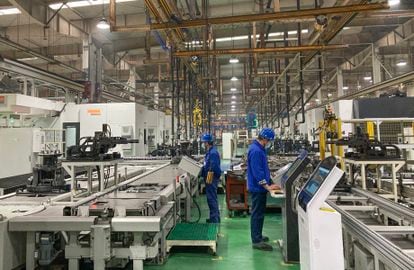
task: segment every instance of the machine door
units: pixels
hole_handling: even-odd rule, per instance
[[[66,153],[66,149],[71,146],[75,145],[79,145],[80,135],[80,123],[78,122],[64,122],[62,128],[63,128],[63,132],[64,140],[65,143],[63,147],[63,152]]]

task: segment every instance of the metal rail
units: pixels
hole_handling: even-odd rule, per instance
[[[211,18],[191,20],[182,21],[178,23],[171,23],[173,22],[152,24],[151,26],[151,30],[162,30],[182,28],[189,28],[202,27],[208,25],[243,23],[249,23],[257,21],[290,21],[300,19],[307,19],[311,18],[313,19],[317,16],[323,14],[325,15],[346,13],[363,12],[387,9],[390,7],[387,3],[374,3],[370,4],[351,5],[328,7],[323,8],[307,9],[271,13],[243,15]]]
[[[110,193],[124,186],[134,182],[144,177],[154,173],[170,165],[170,163],[166,163],[155,169],[144,173],[122,182],[107,189],[101,192],[96,193],[90,196],[80,200],[75,203],[71,204],[67,204],[72,207],[77,207],[87,203],[98,198]]]
[[[357,188],[352,188],[352,192],[356,195],[365,197],[369,199],[369,200],[380,208],[392,213],[397,213],[398,215],[406,217],[407,219],[414,220],[414,210],[411,209],[396,203],[371,192]]]
[[[295,46],[279,47],[257,48],[251,48],[229,49],[222,49],[204,50],[184,51],[180,51],[173,53],[173,56],[178,57],[190,57],[195,55],[199,56],[216,55],[225,55],[248,54],[276,53],[300,52],[313,51],[317,51],[334,50],[339,49],[348,48],[348,45],[336,44],[331,45],[311,45]]]
[[[333,208],[339,213],[341,214],[343,226],[347,228],[347,230],[357,238],[363,240],[376,250],[379,254],[389,262],[399,269],[406,270],[410,270],[414,269],[414,258],[408,255],[402,250],[381,235],[373,231],[360,221],[347,212],[342,209],[332,201],[328,201],[328,204]]]

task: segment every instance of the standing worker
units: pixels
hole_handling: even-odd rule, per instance
[[[206,133],[201,136],[201,142],[205,145],[206,153],[204,161],[204,165],[202,171],[202,176],[205,181],[205,186],[207,201],[209,208],[209,219],[206,219],[207,223],[220,223],[220,215],[218,203],[217,192],[218,186],[220,179],[221,173],[220,160],[220,156],[216,148],[213,144],[214,140],[212,134]]]
[[[252,203],[251,208],[251,236],[253,248],[266,251],[272,251],[273,247],[265,242],[270,241],[268,237],[262,235],[264,221],[264,217],[266,206],[267,192],[278,189],[280,188],[276,185],[272,184],[266,152],[266,148],[271,146],[271,142],[274,140],[275,136],[273,129],[269,128],[263,128],[259,134],[258,139],[251,144],[248,151],[247,164],[248,189],[251,194]]]

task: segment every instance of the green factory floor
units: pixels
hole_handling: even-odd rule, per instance
[[[269,236],[271,243],[275,248],[272,252],[266,252],[251,249],[250,234],[249,217],[242,217],[228,218],[224,195],[219,195],[220,209],[222,218],[219,235],[217,256],[210,255],[203,249],[196,249],[192,248],[185,250],[176,250],[172,249],[171,253],[165,265],[159,266],[146,266],[145,269],[152,270],[205,270],[223,270],[227,269],[238,270],[245,270],[252,269],[263,270],[267,269],[278,270],[295,270],[301,268],[297,265],[290,265],[283,262],[280,250],[276,246],[275,240],[282,238],[282,223],[280,214],[270,213],[265,217],[264,235]],[[208,208],[205,196],[201,195],[198,199],[202,213],[202,217],[200,222],[204,222],[208,214]],[[197,210],[193,209],[193,218],[198,216]]]

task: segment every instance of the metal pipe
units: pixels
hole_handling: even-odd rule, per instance
[[[303,67],[304,69],[302,55],[300,52],[299,61],[299,82],[301,99],[301,105],[302,117],[301,121],[298,121],[299,124],[305,123],[305,114],[304,89],[304,84]],[[301,46],[302,44],[302,29],[301,24],[299,21],[297,30],[298,36],[298,45]],[[300,10],[301,8],[301,4],[300,0],[297,0],[297,9]],[[295,118],[297,121],[297,115],[299,114],[295,114]]]
[[[290,127],[290,84],[289,86],[290,81],[290,77],[288,74],[288,72],[285,72],[285,83],[286,101],[286,109],[287,113],[286,117],[287,119],[287,123],[285,126],[284,119],[283,117],[283,126],[286,127]],[[288,34],[286,30],[284,33],[284,45],[287,46],[288,46],[288,42],[287,40]],[[285,67],[289,66],[289,58],[285,58]]]
[[[175,115],[175,96],[174,98],[175,92],[174,73],[174,67],[175,69],[174,60],[173,54],[171,49],[171,55],[170,53],[171,61],[170,67],[171,77],[171,83],[172,99],[171,113],[172,117],[171,122],[172,127],[171,130],[171,142],[172,146],[175,146],[175,137],[174,139],[175,133],[174,131],[175,127],[175,120],[174,122]]]
[[[184,28],[189,28],[202,27],[206,25],[218,25],[240,23],[249,23],[257,21],[291,21],[297,19],[307,19],[311,18],[313,19],[317,16],[323,14],[325,15],[334,14],[375,11],[378,10],[389,9],[389,5],[386,3],[373,3],[371,4],[362,4],[330,7],[310,9],[289,11],[271,13],[243,15],[201,19],[193,20],[187,20],[176,23],[172,22],[152,24],[151,26],[151,30],[162,30]]]
[[[386,81],[369,86],[357,92],[352,93],[338,97],[333,99],[328,102],[325,102],[320,104],[306,109],[306,111],[307,111],[318,108],[323,107],[331,103],[341,100],[347,100],[354,99],[361,96],[362,95],[366,95],[390,87],[401,84],[402,83],[410,82],[414,81],[414,71],[412,71],[397,77],[395,77]]]
[[[174,53],[174,57],[189,57],[197,55],[198,56],[206,56],[207,54],[212,55],[224,55],[247,54],[275,53],[303,52],[310,51],[317,51],[332,50],[348,48],[348,45],[338,44],[334,44],[330,45],[311,45],[295,46],[281,47],[259,48],[252,48],[230,49],[203,50],[193,51],[178,51]]]

